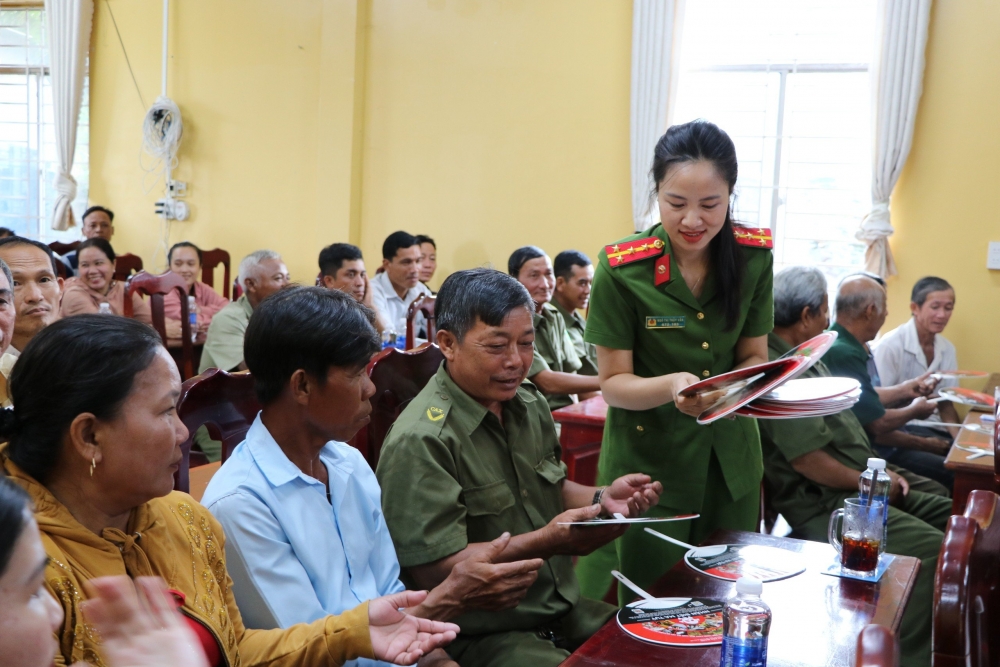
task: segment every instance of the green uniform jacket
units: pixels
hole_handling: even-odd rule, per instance
[[[381,488],[384,515],[402,568],[434,562],[464,549],[468,544],[490,542],[506,531],[515,536],[542,528],[563,511],[562,484],[566,475],[552,417],[545,400],[531,383],[522,384],[514,398],[503,405],[503,427],[497,417],[456,385],[443,366],[400,415],[386,437],[376,471]],[[462,627],[462,636],[531,629],[567,614],[579,600],[579,588],[569,556],[555,556],[547,560],[524,600],[514,609],[500,612],[472,611],[453,620]]]
[[[534,354],[532,363],[527,376],[530,379],[540,372],[546,370],[568,373],[576,373],[582,366],[566,328],[566,324],[556,308],[547,303],[543,305],[541,312],[533,314],[533,323],[535,331]],[[570,405],[573,401],[569,394],[552,394],[543,392],[550,409],[553,410]]]
[[[763,420],[759,422],[764,455],[766,476],[773,492],[773,505],[786,519],[793,528],[798,528],[817,515],[827,516],[835,509],[841,507],[844,499],[857,496],[857,490],[845,490],[819,485],[794,470],[790,462],[815,450],[822,450],[843,465],[862,472],[866,469],[868,458],[875,456],[863,427],[850,409],[839,413],[822,417],[810,417],[795,419]],[[769,359],[775,359],[790,350],[792,346],[772,332],[768,339]],[[821,360],[800,377],[806,378],[829,377],[831,372]]]
[[[579,375],[596,376],[598,372],[596,346],[586,342],[584,338],[586,326],[586,321],[575,309],[571,312],[563,308],[556,300],[550,302],[563,318],[566,330],[570,340],[581,363],[581,368],[577,371]]]
[[[829,329],[838,333],[838,339],[823,357],[828,368],[838,376],[857,379],[861,383],[862,393],[860,399],[851,409],[863,426],[883,416],[886,411],[875,389],[868,371],[868,361],[872,356],[868,348],[846,329],[836,323]]]
[[[734,330],[726,331],[721,293],[727,286],[717,285],[712,271],[706,278],[701,299],[695,298],[684,281],[674,258],[670,257],[670,279],[657,287],[653,257],[610,267],[606,251],[600,253],[593,284],[585,341],[610,348],[632,350],[634,373],[641,377],[654,377],[677,372],[687,372],[703,378],[730,371],[735,364],[734,348],[739,338],[767,335],[773,327],[773,258],[770,250],[739,246],[746,261],[740,318]],[[599,478],[603,484],[627,473],[644,472],[664,484],[660,504],[679,511],[701,511],[710,461],[713,451],[720,464],[730,499],[736,500],[759,487],[763,474],[759,434],[755,420],[746,418],[722,419],[704,427],[670,403],[644,412],[609,407],[599,464]],[[664,255],[671,255],[670,241],[660,224],[651,229],[622,239],[619,244],[654,236],[664,242]],[[713,488],[712,493],[725,495],[727,490]]]

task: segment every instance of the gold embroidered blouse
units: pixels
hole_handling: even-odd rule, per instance
[[[44,547],[51,561],[46,571],[46,585],[65,611],[62,629],[57,636],[60,648],[55,665],[68,665],[83,660],[97,667],[105,666],[100,653],[100,639],[80,612],[80,603],[87,598],[81,583],[92,578],[115,575],[160,576],[170,588],[182,592],[186,597],[181,612],[206,626],[216,639],[227,667],[340,665],[358,657],[373,658],[366,602],[343,614],[284,629],[266,630],[245,629],[231,591],[231,581],[226,571],[223,529],[206,509],[184,493],[174,492],[134,508],[126,532],[106,528],[99,537],[75,520],[69,511],[45,488],[5,457],[0,447],[0,457],[7,475],[22,485],[32,497]]]

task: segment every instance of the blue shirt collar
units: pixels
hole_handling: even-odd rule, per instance
[[[286,455],[262,422],[259,412],[246,435],[246,445],[256,464],[270,484],[276,488],[298,479],[303,480],[306,484],[323,486],[322,482],[302,472]],[[353,471],[353,465],[339,454],[331,444],[327,443],[320,453],[320,458],[327,467],[329,472],[339,472],[348,477]],[[331,491],[337,487],[331,478],[330,485]]]

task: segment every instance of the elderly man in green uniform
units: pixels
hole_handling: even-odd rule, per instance
[[[399,417],[386,437],[377,470],[385,516],[406,580],[420,588],[434,587],[459,563],[490,547],[490,542],[505,533],[512,535],[499,560],[541,558],[546,561],[523,601],[512,609],[482,609],[452,619],[463,629],[459,639],[447,651],[462,667],[556,666],[606,622],[615,611],[610,605],[581,597],[572,567],[571,556],[586,554],[622,534],[620,525],[585,527],[565,525],[607,514],[639,515],[657,502],[663,487],[642,474],[625,475],[605,488],[587,487],[567,480],[550,412],[538,391],[525,381],[532,358],[534,334],[532,319],[534,308],[528,292],[515,279],[488,268],[457,272],[444,281],[436,301],[437,341],[447,361]]]
[[[827,366],[838,375],[858,379],[862,386],[862,397],[852,409],[868,434],[881,458],[939,482],[951,489],[954,481],[954,475],[944,468],[944,460],[951,443],[941,438],[921,436],[901,429],[910,420],[925,419],[935,412],[937,406],[924,398],[936,388],[937,381],[924,375],[890,387],[881,387],[875,362],[868,345],[876,336],[887,318],[887,301],[884,281],[872,274],[858,274],[846,277],[839,286],[836,303],[836,322],[830,329],[838,333],[838,340],[823,358]]]
[[[785,517],[797,535],[811,540],[826,541],[830,512],[843,506],[844,499],[857,496],[859,473],[866,469],[868,457],[876,457],[864,429],[851,410],[828,416],[785,420],[763,420],[759,421],[767,480],[774,494],[773,505]],[[946,488],[939,483],[894,466],[887,466],[892,481],[888,527],[887,552],[921,559],[920,571],[902,623],[900,635],[904,665],[929,665],[933,585],[937,559],[951,507]],[[828,324],[828,301],[826,280],[818,269],[810,267],[788,267],[774,276],[775,328],[768,338],[769,358],[775,359],[824,330]],[[821,360],[802,377],[829,377],[831,373]]]
[[[553,266],[556,283],[551,304],[563,318],[567,332],[582,366],[577,372],[581,375],[596,376],[598,372],[596,346],[583,340],[587,321],[579,314],[581,310],[586,311],[589,301],[594,273],[592,262],[585,254],[575,250],[566,250],[556,255]]]
[[[552,411],[575,402],[575,396],[584,399],[595,395],[599,390],[599,382],[596,376],[579,374],[582,364],[564,321],[559,312],[551,303],[556,282],[551,261],[541,249],[534,246],[525,246],[514,251],[508,261],[508,272],[527,289],[535,305],[533,321],[535,332],[535,350],[528,377],[543,393]]]

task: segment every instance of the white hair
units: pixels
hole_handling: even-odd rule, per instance
[[[259,271],[261,263],[266,260],[274,260],[281,261],[281,256],[276,252],[271,250],[263,249],[254,252],[246,256],[240,263],[238,269],[238,282],[241,288],[246,291],[246,278],[255,277]]]
[[[773,281],[774,316],[775,326],[788,327],[800,321],[803,309],[808,308],[809,313],[814,314],[820,310],[824,298],[827,294],[827,282],[822,272],[817,267],[793,266],[784,269],[775,274]]]

